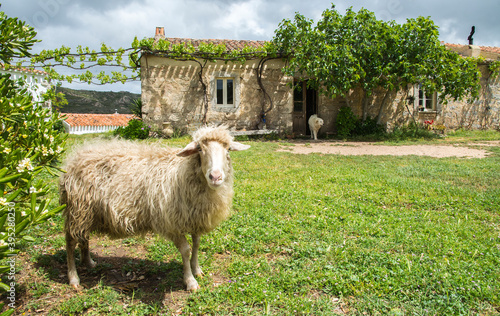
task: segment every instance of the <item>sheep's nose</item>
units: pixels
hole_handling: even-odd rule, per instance
[[[220,170],[214,170],[216,171],[212,171],[209,176],[210,180],[214,182],[217,182],[222,180],[222,174]]]

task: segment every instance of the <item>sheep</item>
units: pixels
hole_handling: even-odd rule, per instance
[[[193,275],[201,277],[202,271],[198,262],[198,250],[200,243],[200,236],[212,230],[229,215],[233,194],[233,170],[228,150],[246,150],[251,146],[235,142],[225,126],[213,127],[199,128],[192,136],[194,140],[181,150],[162,146],[119,140],[113,140],[84,146],[67,159],[65,167],[66,173],[61,176],[59,181],[60,203],[67,205],[63,213],[65,220],[65,233],[69,284],[78,290],[80,282],[75,264],[74,252],[78,242],[81,252],[81,263],[91,267],[95,266],[89,252],[89,234],[93,232],[102,233],[114,238],[125,238],[152,232],[172,241],[181,253],[183,265],[183,278],[188,291],[195,291],[200,287]],[[190,246],[185,235],[192,235],[192,254],[190,259]]]
[[[309,126],[311,133],[311,139],[314,138],[314,140],[317,140],[317,136],[319,129],[323,126],[324,122],[323,119],[319,118],[316,114],[312,115],[311,115],[308,121]]]

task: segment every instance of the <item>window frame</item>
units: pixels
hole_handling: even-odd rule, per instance
[[[439,101],[438,95],[436,91],[432,93],[432,96],[430,96],[426,95],[425,90],[423,89],[421,84],[417,84],[415,85],[414,86],[414,108],[419,111],[422,112],[436,112],[438,111]],[[430,108],[426,106],[429,101],[430,101],[431,105],[431,107]]]
[[[215,105],[221,107],[235,107],[235,83],[236,81],[234,77],[215,77]],[[229,93],[228,85],[228,81],[231,80],[232,82],[232,89],[231,95],[232,103],[228,103],[228,91]],[[223,102],[219,103],[219,82],[222,81],[222,101]]]
[[[241,80],[240,76],[238,72],[220,71],[216,71],[211,75],[210,86],[211,94],[210,99],[210,103],[212,107],[212,110],[220,112],[235,112],[239,108],[240,102],[241,84]],[[228,105],[227,101],[227,80],[233,80],[233,103]],[[223,95],[223,99],[222,104],[218,104],[217,87],[217,83],[220,79],[224,80],[223,88],[224,90]]]

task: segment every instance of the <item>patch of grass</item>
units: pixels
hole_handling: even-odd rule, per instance
[[[78,314],[99,315],[105,314],[116,315],[149,315],[154,314],[157,310],[154,305],[149,306],[141,302],[129,302],[134,304],[121,303],[117,303],[122,299],[116,291],[108,287],[98,285],[98,286],[85,292],[81,295],[74,296],[63,302],[57,307],[51,310],[59,315],[74,315]]]
[[[447,139],[455,139],[465,141],[491,141],[500,140],[500,130],[466,130],[461,129],[447,133]]]
[[[201,239],[200,262],[206,277],[199,279],[201,290],[191,295],[184,294],[179,283],[182,279],[181,257],[171,242],[156,238],[146,243],[136,238],[119,241],[106,241],[104,245],[117,245],[130,256],[121,261],[123,266],[110,266],[99,272],[104,276],[112,269],[144,273],[152,289],[142,287],[136,292],[123,293],[101,283],[51,304],[37,300],[36,307],[59,315],[82,314],[172,314],[263,315],[331,315],[336,314],[367,315],[494,315],[500,313],[500,208],[500,146],[486,147],[492,153],[485,159],[435,158],[410,156],[396,157],[322,155],[318,154],[300,155],[276,151],[281,143],[254,141],[249,150],[231,153],[235,172],[235,191],[232,216],[212,232]],[[63,253],[62,219],[58,217],[52,222],[33,229],[35,243],[27,245],[40,255],[49,255],[58,263],[58,253]],[[53,293],[44,293],[43,288],[58,287],[68,292],[68,286],[57,282],[51,271],[44,271],[49,274],[29,296],[40,299]],[[136,247],[147,248],[147,260],[131,261]],[[474,141],[495,140],[497,133],[471,134]],[[188,144],[189,138],[160,141],[178,147]],[[448,137],[467,141],[467,135],[457,134]],[[438,144],[447,140],[439,139],[430,141]],[[54,185],[54,200],[57,201],[57,191]],[[164,300],[155,296],[159,290]],[[44,268],[51,262],[41,262]],[[27,304],[21,312],[30,309]]]

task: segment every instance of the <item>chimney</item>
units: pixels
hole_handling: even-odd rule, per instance
[[[479,57],[481,54],[481,47],[480,47],[476,45],[469,45],[469,50],[470,50],[469,54],[471,54],[468,56],[475,57]]]
[[[155,38],[155,40],[161,39],[165,39],[164,27],[156,27]]]
[[[470,34],[467,39],[468,39],[469,45],[473,45],[473,36],[475,32],[475,26],[472,26]]]

